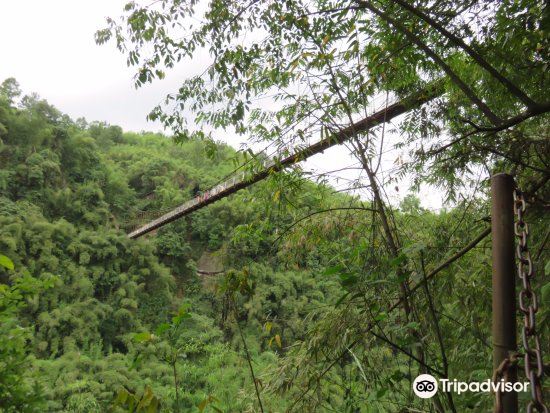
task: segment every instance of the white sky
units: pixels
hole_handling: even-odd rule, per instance
[[[9,77],[15,77],[25,93],[35,92],[72,118],[84,117],[89,121],[101,121],[120,126],[127,130],[139,131],[143,130],[160,131],[162,126],[147,121],[146,116],[155,105],[161,102],[166,94],[176,90],[183,79],[201,69],[209,62],[206,54],[191,62],[186,62],[167,74],[167,78],[136,90],[133,85],[133,69],[127,68],[125,58],[112,43],[102,46],[95,45],[94,32],[105,26],[105,17],[119,17],[126,0],[0,0],[0,82]],[[345,167],[355,162],[346,147],[335,147],[307,161],[303,168],[319,173]],[[441,208],[441,192],[430,189],[418,194],[424,207]],[[399,193],[394,190],[395,184],[387,188],[389,198],[395,205],[407,191],[407,182],[401,182]],[[382,165],[383,169],[391,171],[400,152],[391,151],[385,157]],[[225,134],[215,137],[238,147],[238,140]],[[356,171],[338,173],[347,180],[356,177]],[[343,187],[345,180],[333,181],[336,187]]]

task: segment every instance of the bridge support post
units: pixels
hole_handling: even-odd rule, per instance
[[[492,332],[493,354],[493,369],[497,369],[501,363],[505,359],[512,353],[517,351],[516,326],[516,304],[515,283],[516,279],[513,199],[514,181],[513,177],[507,174],[497,174],[491,177],[491,200],[492,204],[491,211],[492,235]],[[517,392],[503,392],[502,400],[503,413],[518,413],[518,403]],[[509,371],[508,381],[517,382],[517,369],[514,365]]]

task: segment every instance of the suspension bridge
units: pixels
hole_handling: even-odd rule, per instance
[[[532,288],[533,266],[527,243],[528,231],[524,218],[526,203],[523,193],[517,187],[513,177],[506,174],[496,174],[491,177],[491,228],[487,228],[465,247],[425,276],[425,282],[475,246],[482,239],[492,232],[492,323],[494,384],[501,380],[516,382],[518,361],[516,329],[516,306],[516,269],[523,286],[519,295],[519,309],[523,315],[522,337],[524,350],[524,363],[525,373],[531,387],[531,399],[528,403],[527,411],[550,412],[543,399],[542,381],[544,369],[539,333],[535,325],[535,315],[538,310],[537,300]],[[258,172],[237,174],[128,234],[133,239],[141,236],[245,188],[288,166],[301,161],[343,142],[424,104],[440,95],[442,89],[436,84],[420,92],[388,105],[359,121],[339,130],[328,137],[298,149],[291,154],[280,159],[265,159]],[[496,390],[495,395],[495,412],[518,412],[518,393]],[[409,288],[409,296],[423,284],[420,282]],[[215,275],[220,271],[202,271],[200,275]],[[400,298],[388,311],[396,308],[402,303]],[[517,248],[514,241],[515,236],[519,238]],[[514,255],[519,266],[515,267]]]
[[[135,239],[193,212],[209,205],[238,191],[266,178],[272,173],[278,172],[289,166],[322,152],[376,126],[388,122],[397,117],[428,102],[441,94],[440,84],[436,82],[421,91],[403,99],[395,100],[391,103],[387,102],[383,108],[366,117],[319,140],[304,147],[299,148],[289,155],[280,158],[268,159],[263,160],[261,167],[258,171],[250,173],[242,172],[232,176],[221,183],[205,191],[177,207],[134,230],[128,234],[129,238]]]

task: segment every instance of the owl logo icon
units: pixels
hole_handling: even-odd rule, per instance
[[[436,379],[432,376],[428,374],[421,374],[414,380],[413,385],[413,391],[418,397],[426,399],[434,396],[437,391],[438,387],[438,383]]]

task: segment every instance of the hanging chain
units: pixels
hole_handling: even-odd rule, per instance
[[[548,407],[544,404],[542,392],[543,362],[540,341],[536,327],[536,314],[538,310],[538,304],[537,297],[531,286],[531,282],[534,276],[534,269],[528,246],[528,240],[529,230],[528,225],[524,220],[524,214],[526,210],[526,202],[523,192],[516,188],[514,192],[514,211],[516,215],[516,221],[514,225],[515,234],[518,239],[516,254],[518,262],[518,274],[522,282],[522,286],[519,296],[519,308],[525,317],[522,329],[522,336],[524,351],[524,368],[526,376],[530,382],[531,394],[532,399],[527,406],[527,412],[549,413]]]
[[[497,383],[503,380],[508,383],[510,370],[518,364],[519,358],[521,355],[518,353],[512,353],[507,358],[503,359],[501,363],[498,368],[494,371],[492,381],[493,379],[493,383]],[[495,392],[495,401],[493,413],[503,413],[502,400],[502,392],[500,386]]]

